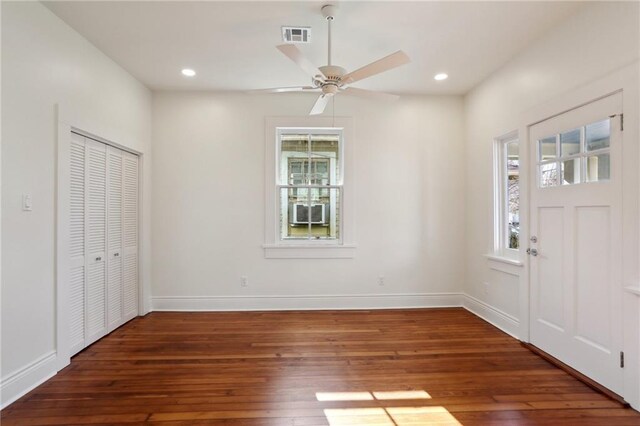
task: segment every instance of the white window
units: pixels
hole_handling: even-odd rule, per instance
[[[517,133],[513,132],[496,140],[494,150],[494,198],[495,202],[494,221],[495,226],[494,235],[494,249],[497,256],[516,257],[519,246],[520,222],[520,174],[519,143]]]
[[[265,258],[354,258],[355,248],[353,242],[354,230],[353,185],[350,181],[352,170],[351,120],[343,118],[333,120],[319,117],[267,118],[265,154],[265,207]]]
[[[606,118],[600,121],[543,138],[537,141],[537,149],[538,187],[542,188],[610,180],[610,119]]]
[[[278,174],[276,183],[278,202],[280,206],[279,217],[279,237],[281,241],[328,242],[341,242],[341,229],[340,211],[343,182],[343,130],[339,128],[277,128],[277,166]]]

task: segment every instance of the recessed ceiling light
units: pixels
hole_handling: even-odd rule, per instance
[[[181,73],[185,76],[190,77],[192,77],[196,75],[196,72],[192,69],[184,68],[186,69],[182,69]]]
[[[440,74],[436,74],[434,77],[435,80],[440,81],[444,80],[448,78],[448,75],[445,73],[438,73]]]

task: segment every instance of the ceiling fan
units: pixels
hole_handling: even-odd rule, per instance
[[[392,69],[410,62],[409,57],[401,50],[369,64],[349,73],[344,68],[332,64],[331,57],[332,49],[331,26],[338,8],[333,5],[326,5],[321,8],[322,15],[326,18],[328,25],[328,65],[317,67],[303,55],[301,51],[293,44],[282,44],[276,48],[298,65],[312,80],[312,86],[285,87],[257,90],[253,92],[272,93],[295,92],[322,92],[308,115],[322,114],[329,100],[335,95],[339,93],[375,99],[396,100],[399,96],[390,94],[351,87],[351,84],[366,78]]]

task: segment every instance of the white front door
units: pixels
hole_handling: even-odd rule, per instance
[[[623,378],[620,362],[622,339],[621,229],[622,225],[621,208],[622,172],[621,168],[622,140],[621,124],[622,96],[619,92],[529,127],[529,137],[532,169],[531,176],[530,283],[530,335],[531,343],[618,394],[622,394]]]

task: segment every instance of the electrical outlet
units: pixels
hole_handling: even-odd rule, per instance
[[[248,280],[247,276],[241,276],[240,279],[240,283],[241,287],[247,287],[248,285]]]
[[[381,275],[379,276],[377,281],[379,286],[384,286],[385,284],[385,279],[383,275]]]

